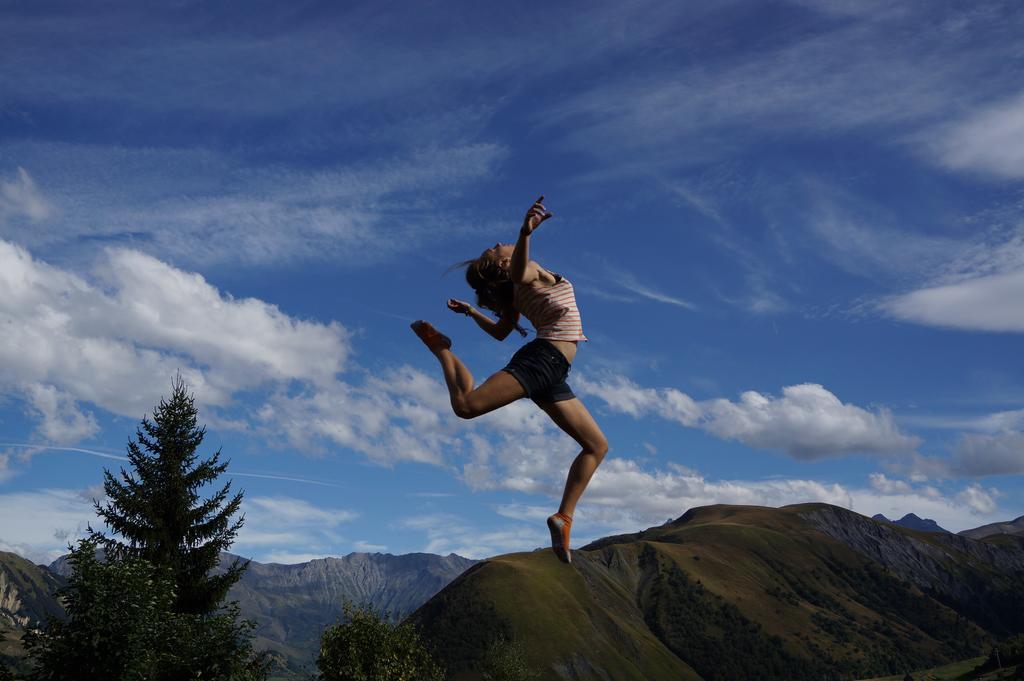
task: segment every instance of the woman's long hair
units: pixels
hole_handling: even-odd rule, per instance
[[[455,264],[452,269],[462,266],[466,268],[465,278],[470,287],[475,291],[478,306],[489,310],[501,316],[514,314],[514,288],[507,271],[503,270],[492,260],[480,257]],[[516,329],[523,337],[527,335],[526,330],[518,324],[514,324]]]

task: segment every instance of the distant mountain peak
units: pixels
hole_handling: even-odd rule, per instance
[[[933,519],[923,519],[912,512],[906,514],[898,520],[892,521],[882,514],[875,514],[872,519],[878,521],[896,525],[919,531],[945,533],[951,534],[949,531],[941,527]]]

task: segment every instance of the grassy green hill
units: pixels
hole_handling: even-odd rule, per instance
[[[1024,625],[1024,609],[1016,617],[1012,611],[1024,587],[1024,550],[1019,546],[1002,547],[881,524],[843,509],[817,503],[781,508],[714,506],[694,509],[676,521],[635,534],[606,538],[577,551],[571,567],[557,562],[549,551],[502,556],[474,566],[411,616],[458,681],[479,679],[482,651],[499,636],[520,638],[530,662],[544,679],[705,679],[709,681],[854,679],[931,666],[981,654],[994,636]],[[967,615],[988,609],[996,614],[978,619]]]

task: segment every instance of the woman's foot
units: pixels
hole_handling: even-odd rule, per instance
[[[547,520],[548,527],[551,534],[552,548],[559,560],[566,563],[571,563],[570,538],[570,533],[572,521],[571,517],[559,512],[550,516]]]
[[[416,334],[431,351],[435,353],[443,349],[450,349],[451,345],[451,340],[446,336],[442,334],[428,322],[420,320],[409,325]]]

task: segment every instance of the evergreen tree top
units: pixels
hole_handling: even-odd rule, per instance
[[[199,426],[195,398],[180,375],[173,380],[170,398],[162,398],[153,411],[152,419],[145,417],[127,446],[130,471],[122,466],[118,476],[104,470],[104,488],[108,501],[104,504],[95,501],[96,512],[115,536],[92,532],[111,555],[143,558],[158,567],[169,568],[175,577],[178,611],[186,613],[208,613],[216,609],[228,590],[240,577],[244,567],[237,561],[222,574],[213,575],[221,554],[230,547],[245,519],[239,514],[243,493],[232,491],[230,480],[204,497],[204,490],[227,471],[229,461],[221,462],[219,449],[206,459],[201,460],[197,451],[205,436],[205,428]]]

